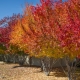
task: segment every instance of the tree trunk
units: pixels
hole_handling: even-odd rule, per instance
[[[70,57],[66,57],[65,59],[68,72],[68,80],[76,80],[76,78],[75,73],[74,75],[76,68],[75,70],[76,67],[76,65],[75,67],[73,63],[74,63],[73,59],[72,61],[68,58]]]
[[[53,58],[45,57],[43,58],[41,58],[41,71],[43,71],[48,77],[53,66]]]
[[[32,62],[32,58],[28,55],[25,55],[25,60],[24,65],[29,66],[31,66]]]

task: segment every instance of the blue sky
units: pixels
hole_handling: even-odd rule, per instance
[[[1,19],[7,16],[12,16],[13,12],[14,13],[18,14],[16,13],[22,13],[25,5],[27,3],[35,5],[40,2],[38,1],[40,0],[0,0],[0,19]]]

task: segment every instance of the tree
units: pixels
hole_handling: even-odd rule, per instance
[[[31,6],[31,8],[32,9],[28,10],[29,12],[29,15],[27,12],[28,23],[28,27],[27,34],[24,35],[27,37],[23,38],[24,42],[27,46],[27,48],[30,54],[36,55],[37,54],[39,56],[56,57],[54,58],[58,57],[59,58],[64,57],[62,58],[67,57],[69,58],[67,59],[73,59],[78,55],[80,54],[79,51],[80,51],[80,47],[79,46],[80,42],[79,39],[80,41],[79,35],[80,37],[80,31],[79,24],[80,26],[79,20],[80,22],[79,17],[80,14],[79,9],[79,4],[78,0],[74,1],[75,0],[72,0],[65,2],[64,3],[60,1],[56,2],[55,2],[52,0],[41,0],[41,4],[36,6]],[[74,4],[76,1],[76,5]],[[74,16],[73,14],[74,12]],[[66,63],[67,65],[67,62]],[[70,73],[70,70],[69,71]],[[70,79],[70,76],[69,77]]]
[[[79,47],[80,41],[80,36],[79,38],[80,34],[80,18],[79,5],[79,1],[78,0],[74,1],[75,0],[71,0],[66,3],[65,4],[66,7],[65,8],[67,17],[66,15],[65,18],[66,20],[67,18],[66,23],[65,25],[60,25],[56,26],[58,27],[58,30],[55,30],[57,31],[55,32],[60,34],[57,34],[58,38],[58,39],[60,42],[61,48],[62,46],[63,52],[65,54],[63,54],[66,60],[66,64],[68,69],[68,74],[69,80],[72,80],[74,77],[75,76],[70,74],[72,74],[74,70],[72,70],[76,67],[73,68],[73,63],[71,64],[70,62],[74,61],[72,60],[76,58],[76,56],[80,55],[79,51],[80,53],[80,45]],[[74,16],[73,14],[74,12]]]
[[[0,48],[2,52],[3,51],[5,54],[4,54],[5,59],[7,61],[8,58],[7,57],[9,57],[9,60],[8,61],[9,61],[11,56],[13,55],[14,56],[14,53],[16,53],[20,50],[17,49],[18,47],[17,46],[19,46],[17,44],[13,43],[16,42],[16,40],[18,40],[17,42],[18,44],[19,41],[18,38],[16,39],[16,37],[12,37],[19,34],[14,34],[12,35],[13,32],[14,32],[14,28],[15,28],[15,26],[18,26],[19,23],[19,20],[21,16],[20,14],[16,15],[16,14],[13,14],[13,16],[12,17],[5,17],[2,20],[0,20],[0,44],[3,45],[6,48],[5,50],[4,49],[2,50],[2,48]],[[15,46],[12,48],[12,46]],[[18,30],[17,31],[19,33]],[[15,41],[13,42],[13,40]],[[16,28],[17,29],[17,28]],[[20,38],[19,38],[20,39]],[[15,40],[14,40],[15,39]],[[9,57],[10,56],[10,57]]]
[[[53,12],[54,12],[53,5],[54,3],[50,0],[43,1],[45,0],[41,1],[41,5],[34,6],[30,6],[26,7],[24,17],[24,21],[22,23],[25,30],[25,34],[23,38],[23,43],[28,47],[26,47],[27,49],[25,51],[29,52],[30,55],[43,58],[48,57],[52,58],[53,57],[57,58],[62,56],[58,55],[58,54],[62,53],[61,52],[60,48],[61,49],[59,45],[55,34],[54,33],[54,25],[53,27],[54,23],[54,20],[53,15],[54,17]],[[28,24],[27,26],[25,25]]]
[[[7,27],[1,28],[0,33],[1,34],[0,39],[1,39],[0,42],[8,45],[9,44],[17,45],[18,46],[20,50],[22,50],[26,53],[27,53],[32,56],[40,57],[44,60],[45,57],[50,58],[65,58],[66,63],[68,70],[68,74],[69,80],[72,80],[73,75],[70,74],[72,74],[73,66],[73,62],[72,65],[68,63],[72,62],[74,58],[80,55],[79,51],[80,53],[80,9],[79,0],[69,0],[65,2],[62,2],[62,0],[41,0],[41,4],[35,5],[37,6],[27,5],[26,7],[24,11],[24,12],[23,16],[17,15],[14,16],[10,18],[4,18],[4,19],[0,21],[1,26],[3,26],[3,23],[7,21],[7,24],[4,26],[9,26]],[[8,31],[11,29],[11,32]],[[74,16],[73,14],[74,12]]]

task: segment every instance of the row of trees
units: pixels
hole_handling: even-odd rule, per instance
[[[70,0],[63,2],[61,1],[63,0],[41,0],[41,3],[35,6],[31,5],[28,5],[25,7],[23,15],[17,14],[19,15],[14,15],[11,17],[6,17],[1,20],[0,21],[0,44],[1,44],[6,47],[5,53],[13,53],[17,51],[11,48],[12,44],[14,47],[17,46],[18,46],[18,49],[25,52],[26,53],[32,56],[39,57],[43,60],[43,58],[47,57],[52,58],[57,58],[55,59],[61,58],[65,58],[67,67],[68,68],[68,72],[69,80],[72,80],[71,69],[72,69],[70,65],[69,66],[69,61],[72,61],[75,57],[79,57],[80,53],[80,1],[78,0]],[[2,51],[1,48],[0,51]]]

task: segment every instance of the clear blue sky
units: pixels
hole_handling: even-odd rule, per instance
[[[1,19],[8,16],[12,16],[13,13],[17,13],[15,14],[19,13],[23,13],[23,9],[24,9],[26,3],[32,4],[35,5],[41,2],[39,1],[41,0],[0,0],[0,19]],[[62,0],[64,1],[66,0]]]
[[[0,0],[0,19],[1,19],[7,16],[12,16],[13,12],[14,13],[18,14],[16,13],[22,13],[25,5],[27,3],[35,5],[40,2],[38,1],[40,0]]]

